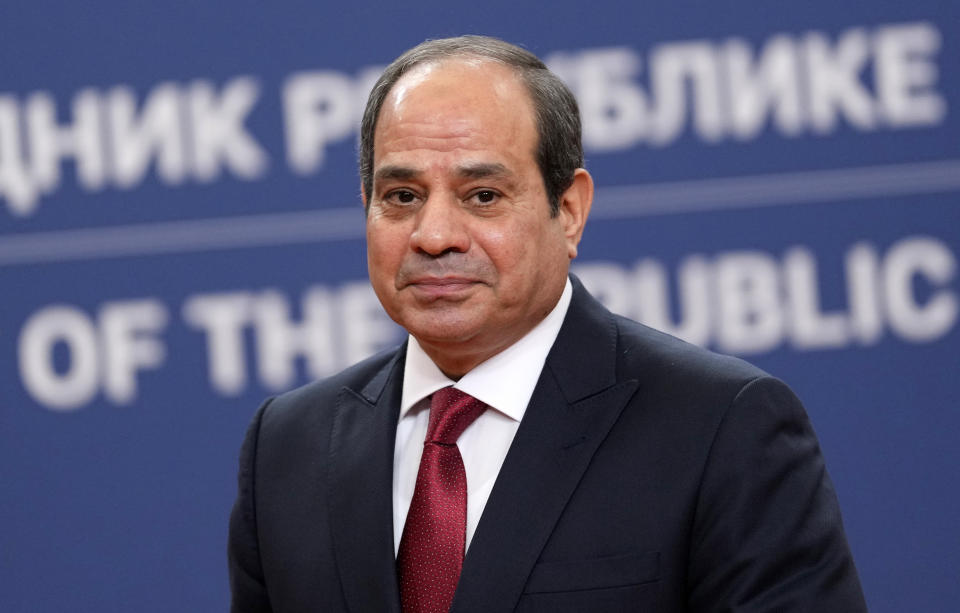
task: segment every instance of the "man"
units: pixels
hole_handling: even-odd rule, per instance
[[[404,346],[266,403],[253,420],[241,454],[238,497],[231,520],[229,556],[234,611],[401,611],[468,611],[865,611],[833,491],[814,435],[800,403],[783,384],[739,360],[710,353],[609,313],[567,274],[591,206],[592,182],[583,165],[578,111],[568,89],[530,53],[493,38],[465,37],[422,43],[391,64],[372,91],[361,127],[361,178],[366,217],[370,281],[388,314],[411,334]]]

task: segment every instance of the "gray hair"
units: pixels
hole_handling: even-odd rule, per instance
[[[407,51],[389,65],[375,84],[369,96],[362,119],[360,134],[359,168],[365,196],[365,207],[368,207],[373,184],[374,135],[380,110],[391,89],[402,76],[417,65],[458,57],[472,57],[499,62],[514,70],[527,89],[534,107],[538,136],[536,157],[553,217],[558,213],[561,196],[572,183],[575,170],[584,165],[580,116],[576,100],[569,88],[532,53],[520,47],[492,37],[467,35],[458,37],[426,41]]]

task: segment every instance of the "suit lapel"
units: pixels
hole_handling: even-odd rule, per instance
[[[399,612],[399,594],[395,572],[392,509],[392,488],[393,454],[401,391],[405,344],[396,355],[362,390],[342,389],[338,397],[337,412],[331,434],[330,480],[329,487],[330,522],[335,558],[345,599],[350,610]]]
[[[559,335],[550,353],[534,393],[486,506],[466,557],[452,608],[453,612],[514,610],[529,575],[567,502],[600,444],[637,388],[637,381],[616,381],[616,325],[610,314],[587,294],[574,277],[574,296]]]

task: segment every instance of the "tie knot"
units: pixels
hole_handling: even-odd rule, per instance
[[[453,387],[447,387],[434,392],[432,397],[426,442],[446,444],[456,444],[457,440],[464,430],[485,410],[487,405],[475,398]]]

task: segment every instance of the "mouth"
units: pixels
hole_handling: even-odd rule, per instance
[[[406,287],[419,296],[428,299],[456,298],[461,297],[483,282],[475,279],[459,277],[421,277],[412,279],[407,282]]]

